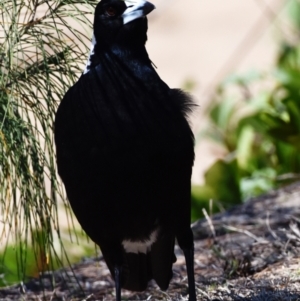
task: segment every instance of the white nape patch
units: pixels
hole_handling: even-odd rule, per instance
[[[143,17],[143,7],[146,2],[145,0],[126,0],[124,1],[127,7],[122,16],[123,18],[123,23],[125,24],[130,22],[136,19]]]
[[[85,68],[83,72],[83,74],[86,74],[89,70],[91,68],[89,68],[91,64],[91,58],[93,54],[94,56],[94,49],[96,44],[96,40],[94,35],[93,34],[92,40],[92,44],[90,49],[90,53],[86,64]]]
[[[146,254],[147,253],[151,250],[151,245],[157,240],[158,232],[158,228],[151,233],[151,234],[149,239],[144,241],[134,241],[126,240],[122,241],[122,244],[124,248],[126,253],[136,253],[134,254],[142,253]]]

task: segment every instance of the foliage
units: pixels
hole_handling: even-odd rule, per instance
[[[0,5],[0,211],[1,221],[0,238],[2,243],[6,240],[15,242],[17,247],[15,253],[19,268],[25,270],[24,265],[28,257],[27,247],[34,249],[35,254],[44,253],[43,271],[49,264],[48,256],[55,253],[53,233],[61,240],[57,203],[59,199],[64,199],[64,193],[61,185],[57,178],[53,140],[53,120],[58,101],[68,88],[76,79],[82,69],[87,50],[83,45],[89,43],[84,32],[90,30],[91,23],[88,17],[97,1],[71,0],[1,0]],[[80,30],[69,26],[72,20],[80,26]],[[20,277],[24,276],[24,272],[20,271]]]
[[[233,75],[220,85],[211,106],[208,111],[210,123],[209,127],[202,133],[202,137],[207,137],[219,145],[227,154],[224,160],[219,160],[210,167],[205,175],[205,185],[196,189],[201,192],[199,194],[194,188],[194,204],[199,204],[203,198],[216,200],[226,205],[247,200],[250,197],[255,196],[296,180],[300,179],[300,48],[297,35],[293,42],[283,41],[274,66],[271,71],[264,73],[251,72],[243,76]],[[294,21],[296,32],[300,32],[299,14]],[[293,1],[293,12],[300,9],[300,1]],[[199,211],[195,207],[195,216],[199,216]]]
[[[63,245],[60,247],[68,250],[67,254],[63,249],[62,254],[58,254],[56,248],[54,248],[47,250],[45,241],[48,237],[42,232],[34,229],[32,235],[33,235],[32,244],[28,244],[28,240],[24,239],[20,240],[19,243],[14,245],[10,244],[0,252],[0,286],[7,286],[21,281],[26,281],[34,277],[38,278],[41,273],[67,266],[71,263],[75,263],[81,260],[83,256],[97,256],[98,251],[96,245],[91,242],[83,231],[75,229],[76,233],[74,234],[79,242],[80,240],[80,246],[73,243],[68,239],[62,238]]]

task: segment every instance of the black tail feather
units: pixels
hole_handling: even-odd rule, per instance
[[[167,290],[172,276],[172,265],[176,260],[174,253],[175,236],[171,235],[162,235],[158,237],[156,242],[151,246],[151,250],[146,254],[142,253],[126,253],[124,249],[122,252],[122,259],[118,260],[122,264],[121,283],[121,287],[128,290],[135,291],[142,291],[146,290],[148,283],[151,279],[155,280],[161,290]],[[115,256],[113,257],[111,252],[108,252],[108,249],[102,247],[102,253],[110,271],[115,280]]]
[[[123,288],[134,291],[142,291],[146,289],[149,281],[153,278],[162,290],[167,290],[172,276],[172,266],[176,259],[174,252],[175,237],[171,235],[166,235],[164,236],[159,236],[156,242],[151,246],[151,250],[146,254],[142,253],[134,254],[136,253],[124,253],[123,272]]]
[[[176,263],[176,256],[174,255],[174,251],[175,237],[171,235],[164,235],[158,238],[158,239],[152,246],[150,254],[151,262],[152,274],[153,278],[159,286],[161,290],[167,290],[171,279],[173,275],[172,270],[172,266],[175,261]]]
[[[152,278],[152,274],[151,270],[149,254],[139,253],[124,253],[125,259],[123,265],[123,283],[122,288],[133,291],[142,291],[146,290],[148,283]]]

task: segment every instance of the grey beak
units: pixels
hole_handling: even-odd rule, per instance
[[[136,19],[141,18],[145,16],[151,12],[155,7],[153,4],[144,0],[125,0],[125,3],[127,7],[122,16],[123,18],[123,24],[126,24]]]

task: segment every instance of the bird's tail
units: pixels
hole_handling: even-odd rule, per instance
[[[174,252],[174,248],[175,238],[170,235],[159,235],[156,241],[152,245],[148,253],[145,254],[141,253],[136,254],[134,253],[125,253],[125,261],[123,274],[124,276],[123,288],[135,291],[142,291],[146,289],[148,282],[153,278],[162,290],[166,290],[172,277],[172,266],[176,259]]]
[[[172,266],[176,259],[174,252],[175,237],[170,235],[159,235],[156,240],[152,245],[150,250],[146,253],[127,253],[123,250],[123,260],[121,276],[121,284],[122,288],[133,291],[143,291],[147,288],[148,282],[153,278],[156,282],[161,290],[167,290],[170,281],[172,277]],[[114,279],[114,267],[110,258],[110,254],[102,251],[104,257]]]
[[[151,262],[152,273],[152,277],[157,283],[161,290],[167,290],[171,279],[173,275],[172,269],[172,265],[176,262],[176,257],[174,253],[175,236],[169,235],[161,235],[158,239],[152,246],[150,254]]]

